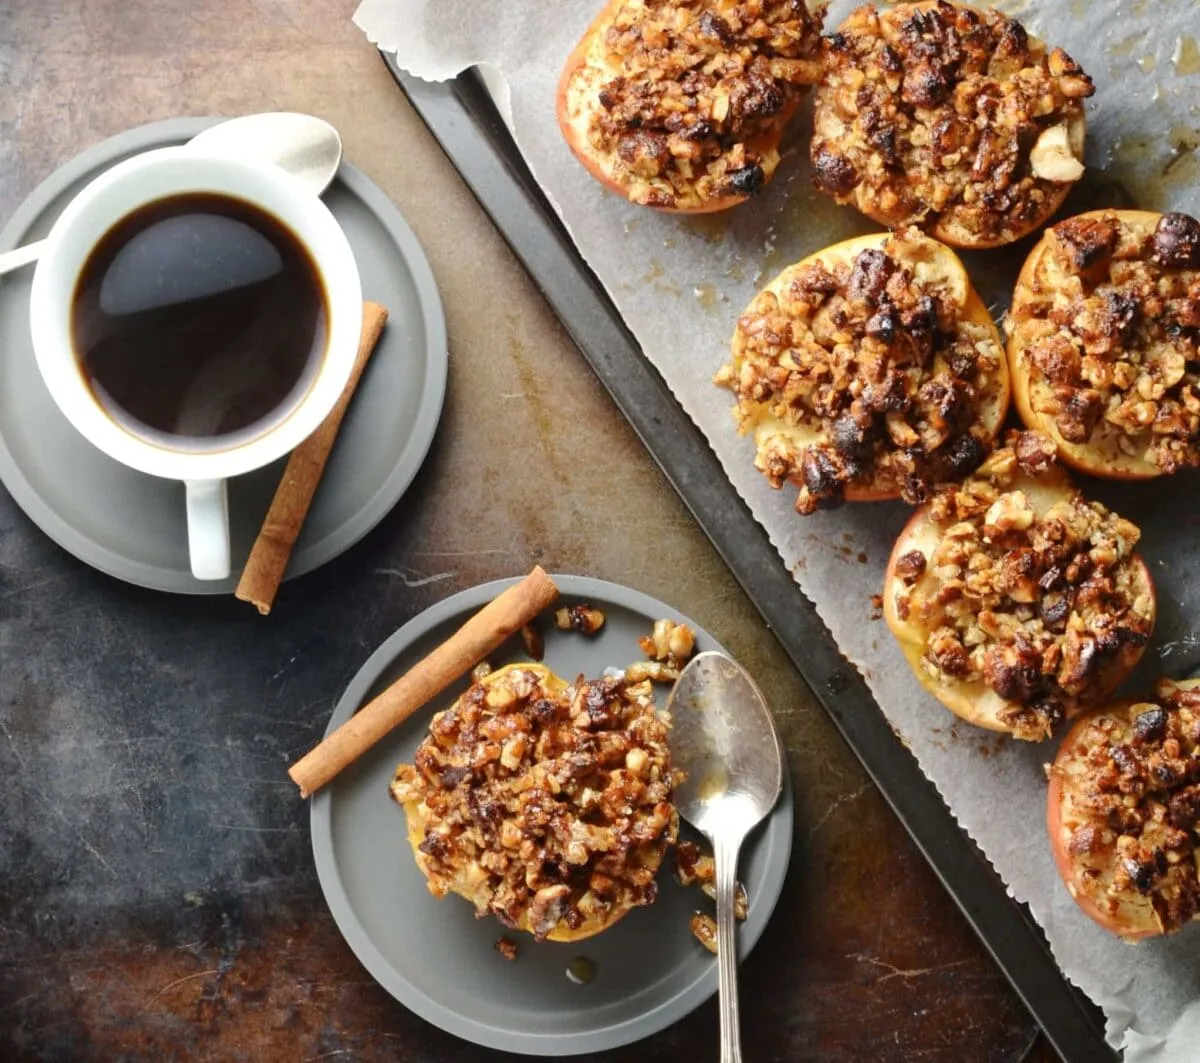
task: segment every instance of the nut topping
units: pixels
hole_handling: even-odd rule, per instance
[[[592,934],[634,906],[651,903],[656,897],[655,874],[667,845],[674,840],[678,821],[670,793],[678,779],[667,742],[668,722],[656,712],[649,683],[633,684],[617,678],[563,684],[539,665],[512,665],[471,686],[452,707],[435,715],[411,765],[399,765],[390,791],[408,815],[410,839],[418,843],[418,862],[435,896],[453,890],[471,899],[479,915],[494,914],[508,927],[527,930],[539,938]]]
[[[1059,720],[1102,698],[1136,661],[1153,628],[1154,604],[1148,574],[1133,552],[1140,533],[1132,523],[1085,499],[1046,457],[1047,442],[1015,436],[962,485],[938,490],[915,531],[906,531],[891,570],[898,578],[889,587],[896,617],[926,634],[926,649],[918,664],[938,688],[978,682],[998,697],[991,722],[1028,741],[1046,738]],[[981,712],[987,698],[972,692],[968,699]],[[910,542],[923,544],[916,551],[906,549]]]
[[[949,249],[913,229],[856,242],[857,253],[840,245],[788,269],[757,295],[740,318],[733,342],[733,361],[717,374],[715,382],[734,391],[739,431],[756,435],[756,465],[776,489],[789,481],[801,488],[795,507],[802,515],[839,505],[849,491],[922,503],[935,483],[964,476],[984,459],[1007,402],[1006,372],[995,329],[970,288],[961,264]]]
[[[575,149],[586,151],[631,201],[660,208],[696,210],[723,198],[752,196],[771,178],[780,158],[774,146],[802,94],[820,78],[820,15],[810,14],[802,0],[744,0],[738,4],[708,0],[624,0],[601,29],[593,29],[581,67],[569,68],[563,84],[569,120],[581,142]]]
[[[1044,222],[1060,204],[1070,184],[1082,176],[1083,100],[1093,93],[1092,82],[1062,49],[1051,50],[1002,13],[937,0],[931,3],[904,3],[883,12],[869,5],[858,8],[825,42],[826,73],[816,95],[811,153],[817,187],[889,226],[919,225],[956,246],[993,246],[1015,240]]]
[[[1068,882],[1077,898],[1110,928],[1137,935],[1174,932],[1200,916],[1200,880],[1197,857],[1200,847],[1200,697],[1193,683],[1162,681],[1153,702],[1117,704],[1079,723],[1065,741],[1051,772],[1058,785],[1061,803],[1057,826],[1063,837],[1055,839],[1072,856]]]
[[[1027,420],[1038,421],[1074,448],[1064,451],[1074,462],[1099,475],[1152,476],[1200,465],[1200,223],[1186,215],[1110,210],[1082,215],[1054,225],[1030,258],[1013,300],[1010,353],[1016,374],[1028,374]]]

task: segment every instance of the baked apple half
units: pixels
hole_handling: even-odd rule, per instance
[[[1095,476],[1122,479],[1148,479],[1200,464],[1200,222],[1185,214],[1110,209],[1077,215],[1049,228],[1029,256],[1019,276],[1008,322],[1008,354],[1017,408],[1024,422],[1053,438],[1063,462]]]
[[[746,200],[770,180],[778,166],[781,137],[802,96],[820,78],[820,14],[810,13],[802,0],[750,0],[736,4],[716,0],[610,0],[567,59],[557,90],[557,119],[569,147],[596,179],[632,202],[674,212],[703,213],[723,210]]]
[[[473,902],[478,916],[493,914],[507,927],[527,931],[540,940],[575,941],[600,933],[636,906],[652,903],[657,896],[656,872],[679,827],[671,796],[679,777],[672,765],[666,717],[656,712],[650,682],[630,683],[620,677],[567,683],[540,664],[524,663],[504,667],[475,681],[451,707],[435,715],[411,765],[399,765],[389,792],[405,811],[409,844],[431,892],[438,898],[452,891]]]
[[[1056,461],[1050,439],[1025,431],[1015,435],[960,486],[945,487],[915,513],[896,543],[887,567],[883,597],[886,621],[919,681],[947,708],[970,723],[1032,741],[1047,738],[1060,720],[1104,700],[1128,675],[1144,651],[1155,621],[1155,598],[1149,572],[1134,550],[1140,534],[1135,525],[1082,496]]]
[[[1047,823],[1055,863],[1069,892],[1081,909],[1105,929],[1131,940],[1175,932],[1200,916],[1200,846],[1196,829],[1200,816],[1200,681],[1175,682],[1163,680],[1151,701],[1124,701],[1098,708],[1079,718],[1064,739],[1048,776]]]
[[[1049,48],[1001,12],[937,1],[899,4],[882,12],[871,5],[860,7],[825,41],[825,75],[815,95],[811,155],[816,186],[888,227],[917,224],[948,244],[966,248],[988,248],[1010,243],[1033,231],[1053,215],[1084,171],[1085,99],[1093,94],[1093,83],[1063,50]]]
[[[739,319],[732,343],[732,359],[713,380],[735,393],[734,413],[741,433],[754,435],[756,466],[776,489],[788,481],[800,489],[795,509],[805,515],[843,502],[903,497],[914,504],[924,501],[934,483],[963,478],[983,460],[1001,427],[1009,402],[1008,372],[997,329],[954,252],[915,229],[862,237],[832,246],[784,270],[756,295]]]

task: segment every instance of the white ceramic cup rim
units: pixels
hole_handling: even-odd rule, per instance
[[[32,341],[39,370],[52,397],[66,418],[89,442],[118,462],[150,475],[186,481],[220,480],[255,470],[285,455],[311,434],[335,406],[352,372],[361,331],[362,295],[357,265],[344,233],[323,201],[292,176],[269,164],[206,155],[184,145],[154,150],[132,157],[95,178],[67,206],[52,227],[33,277],[30,310]],[[99,404],[86,380],[71,337],[71,308],[79,275],[95,245],[121,218],[149,203],[186,192],[224,195],[250,202],[283,223],[309,252],[326,293],[328,316],[325,354],[307,391],[295,398],[291,410],[253,437],[218,450],[176,448],[136,434],[116,420]]]

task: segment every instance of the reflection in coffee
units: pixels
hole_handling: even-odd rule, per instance
[[[140,434],[193,438],[221,446],[226,436],[252,437],[280,420],[302,397],[317,374],[327,341],[327,298],[310,254],[284,224],[253,204],[226,195],[187,193],[155,201],[122,218],[97,244],[83,267],[72,304],[72,332],[77,358],[98,402],[120,423]]]

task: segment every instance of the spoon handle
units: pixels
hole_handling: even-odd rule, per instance
[[[36,260],[40,255],[44,247],[44,239],[4,253],[0,253],[0,275]]]
[[[741,838],[714,840],[714,853],[716,888],[717,948],[721,1053],[720,1063],[742,1063],[740,1036],[737,973],[738,960],[735,932],[734,900],[736,885],[736,871]]]

